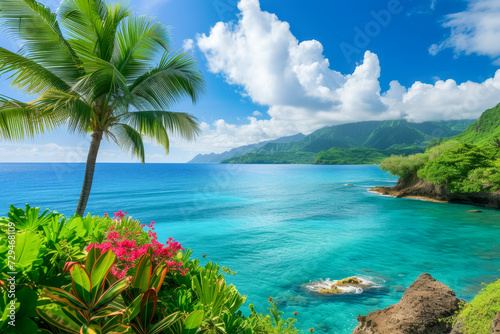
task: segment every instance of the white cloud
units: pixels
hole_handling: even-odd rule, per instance
[[[256,110],[257,111],[255,111],[251,114],[256,117],[262,116],[264,115],[260,112]]]
[[[452,80],[438,80],[433,84],[415,83],[409,88],[403,87],[396,81],[391,82],[389,91],[382,92],[379,81],[381,69],[377,55],[369,51],[365,52],[364,58],[352,74],[343,74],[333,69],[329,60],[323,56],[323,45],[316,40],[300,41],[291,33],[289,24],[279,20],[276,15],[262,11],[258,0],[241,0],[238,6],[241,12],[238,22],[218,22],[209,33],[197,36],[197,45],[206,56],[209,70],[214,73],[222,75],[229,84],[240,86],[253,102],[268,107],[268,113],[271,118],[266,120],[257,120],[251,117],[248,124],[236,125],[220,120],[211,125],[205,124],[204,134],[199,141],[218,147],[228,148],[301,132],[309,133],[323,126],[356,121],[406,118],[415,121],[476,118],[487,108],[494,106],[500,99],[500,70],[494,77],[481,83],[467,82],[459,84]]]
[[[183,49],[188,52],[193,52],[194,48],[194,40],[192,39],[185,39],[183,42]]]
[[[443,27],[451,29],[449,37],[439,44],[433,44],[429,49],[430,54],[434,55],[447,48],[452,48],[457,55],[462,53],[484,55],[494,58],[500,57],[500,43],[495,42],[500,39],[500,1],[496,0],[470,0],[466,10],[462,12],[447,15]]]

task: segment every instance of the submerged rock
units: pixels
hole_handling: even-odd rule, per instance
[[[318,281],[307,284],[305,286],[308,290],[322,294],[326,295],[341,294],[360,294],[365,290],[377,286],[376,283],[366,280],[362,278],[354,277],[351,277],[340,280],[334,281],[325,280],[327,281]]]
[[[402,296],[401,301],[382,310],[378,310],[365,316],[358,315],[359,325],[354,329],[353,334],[404,334],[416,333],[435,334],[450,333],[452,325],[451,322],[441,320],[453,315],[459,310],[459,306],[462,301],[456,297],[454,292],[446,285],[436,280],[429,274],[421,274]]]

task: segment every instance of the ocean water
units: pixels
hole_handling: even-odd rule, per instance
[[[429,272],[437,279],[453,288],[460,298],[471,300],[484,283],[489,283],[500,277],[500,211],[481,209],[483,213],[471,213],[473,206],[433,203],[416,200],[390,198],[371,193],[367,189],[379,185],[393,185],[397,180],[373,166],[251,165],[129,164],[97,164],[93,188],[87,210],[95,214],[111,213],[121,209],[143,222],[156,221],[159,239],[172,237],[194,251],[194,257],[202,259],[202,255],[235,271],[237,275],[228,278],[248,300],[243,311],[248,313],[248,304],[253,303],[259,312],[265,312],[271,295],[288,318],[297,310],[298,327],[305,330],[314,327],[316,333],[350,333],[357,323],[356,316],[384,308],[398,301],[407,287],[423,272]],[[27,203],[71,215],[76,206],[83,178],[84,164],[0,164],[0,215],[5,215],[10,204],[21,206]],[[303,284],[329,279],[334,280],[356,275],[379,284],[378,288],[358,294],[326,297],[317,295],[305,288]]]

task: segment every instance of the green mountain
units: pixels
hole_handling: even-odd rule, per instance
[[[369,164],[378,163],[386,157],[392,154],[411,154],[424,152],[429,142],[441,137],[450,137],[458,135],[471,124],[473,120],[413,123],[403,120],[394,121],[371,121],[345,124],[323,128],[314,132],[300,140],[293,142],[268,143],[245,154],[222,161],[224,163],[291,163],[342,164]]]
[[[494,139],[500,138],[500,103],[498,105],[492,108],[485,111],[480,117],[477,121],[472,124],[463,132],[459,135],[453,138],[455,140],[467,142],[479,145],[488,145],[492,143]]]

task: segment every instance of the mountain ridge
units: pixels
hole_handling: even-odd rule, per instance
[[[268,142],[253,148],[244,153],[221,161],[225,163],[288,163],[349,164],[371,164],[380,162],[382,158],[395,154],[411,154],[425,151],[428,143],[440,137],[452,137],[459,134],[475,120],[466,120],[431,122],[413,123],[406,120],[392,120],[390,121],[368,121],[330,126],[319,129],[297,141],[291,142]],[[359,159],[355,155],[366,155],[367,159]]]

